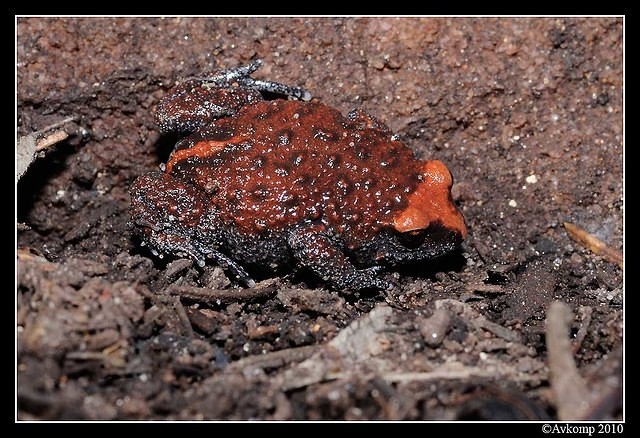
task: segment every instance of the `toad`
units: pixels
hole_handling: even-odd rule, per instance
[[[251,78],[262,62],[258,60],[240,67],[220,70],[178,83],[161,101],[155,111],[156,122],[163,132],[178,132],[183,134],[161,171],[153,171],[137,178],[131,188],[131,227],[154,255],[189,256],[202,268],[208,259],[228,270],[249,287],[255,284],[249,272],[281,273],[305,268],[336,290],[388,289],[390,285],[379,271],[402,263],[428,260],[444,255],[461,245],[466,235],[465,220],[451,197],[452,176],[446,166],[439,160],[420,160],[379,120],[361,110],[353,110],[347,116],[317,100],[302,88]]]

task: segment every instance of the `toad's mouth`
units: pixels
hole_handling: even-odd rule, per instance
[[[460,247],[464,241],[464,235],[458,230],[453,230],[439,222],[434,222],[425,229],[406,232],[401,232],[391,229],[386,233],[382,233],[368,245],[355,252],[360,254],[355,257],[365,264],[372,261],[377,264],[391,266],[398,264],[421,262],[441,257]]]
[[[394,231],[397,239],[401,246],[409,250],[419,250],[426,246],[438,246],[441,242],[441,246],[451,247],[452,249],[460,245],[464,240],[465,236],[460,230],[451,228],[439,221],[434,221],[427,228],[403,232]]]

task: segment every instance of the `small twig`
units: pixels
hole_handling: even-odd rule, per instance
[[[478,318],[474,321],[474,325],[479,328],[485,329],[494,335],[509,342],[522,343],[521,335],[517,332],[501,325],[496,323],[492,322],[485,318]]]
[[[572,343],[572,350],[574,354],[580,349],[582,342],[587,334],[589,325],[590,325],[592,313],[592,308],[588,306],[581,306],[580,310],[582,317],[582,323]]]
[[[36,144],[36,150],[39,151],[43,150],[47,148],[68,138],[69,134],[62,130],[60,130],[38,140]]]
[[[466,292],[473,293],[496,294],[504,294],[510,292],[505,286],[499,285],[495,285],[480,283],[472,283],[465,286]]]
[[[323,346],[318,345],[306,346],[277,351],[264,354],[255,355],[244,358],[230,364],[225,370],[231,371],[244,370],[242,371],[253,370],[259,368],[278,368],[291,363],[300,362],[308,358]]]
[[[76,116],[70,116],[60,121],[54,123],[36,132],[37,133],[42,134],[52,130],[57,129],[64,125],[73,121],[77,120],[79,118]]]
[[[184,331],[183,332],[186,336],[190,338],[194,337],[194,333],[193,328],[186,312],[181,302],[179,297],[172,297],[172,304],[177,316]]]
[[[522,341],[521,337],[519,333],[501,325],[492,322],[472,309],[472,307],[465,303],[452,299],[444,299],[436,301],[436,309],[444,308],[449,309],[455,313],[460,314],[465,314],[465,318],[469,320],[470,324],[477,329],[483,329],[509,342],[521,343]]]
[[[224,304],[241,301],[251,301],[270,297],[276,293],[276,289],[271,287],[255,288],[232,290],[225,290],[185,286],[171,286],[167,289],[167,293],[177,295],[181,298],[186,298],[200,302],[220,304]]]
[[[564,222],[564,226],[570,237],[577,241],[596,254],[602,255],[608,260],[619,265],[622,270],[623,268],[623,253],[609,246],[592,234],[589,233],[585,230],[571,223]]]
[[[127,340],[121,339],[100,351],[73,351],[66,354],[65,358],[69,360],[82,361],[96,361],[101,362],[115,368],[121,368],[125,367],[126,363],[122,352],[126,352],[127,344]]]
[[[570,335],[570,324],[573,319],[570,309],[566,304],[557,301],[550,304],[547,314],[546,343],[547,343],[550,377],[551,388],[555,398],[559,419],[563,421],[574,421],[582,419],[590,406],[590,394],[585,382],[578,372],[576,365],[573,359]]]
[[[182,330],[180,333],[190,338],[195,336],[191,322],[184,307],[181,302],[179,297],[164,293],[157,294],[150,291],[145,287],[138,287],[136,290],[144,297],[150,300],[155,305],[164,308],[169,307],[173,309]]]

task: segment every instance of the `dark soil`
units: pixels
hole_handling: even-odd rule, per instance
[[[17,420],[623,420],[623,245],[623,18],[55,18],[17,17],[17,125],[16,184],[17,243],[16,314]],[[442,159],[455,176],[454,197],[466,219],[470,235],[460,250],[440,260],[383,273],[396,285],[392,291],[351,295],[331,290],[300,271],[286,276],[261,279],[254,288],[245,289],[213,264],[200,268],[188,259],[159,260],[140,246],[128,227],[129,186],[135,178],[166,161],[174,139],[161,137],[150,113],[156,102],[177,79],[221,67],[238,66],[258,57],[265,61],[255,77],[301,86],[344,113],[359,106],[389,125],[419,157]],[[587,241],[575,238],[564,223],[572,224],[587,233]]]

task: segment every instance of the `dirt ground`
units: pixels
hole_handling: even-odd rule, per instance
[[[624,420],[623,125],[623,17],[567,18],[323,17],[82,18],[16,17],[17,46],[16,231],[16,420],[523,420]],[[220,67],[235,67],[257,58],[265,60],[255,77],[301,86],[343,113],[361,107],[386,123],[419,157],[442,159],[454,175],[453,197],[465,217],[470,234],[460,250],[431,263],[415,264],[382,273],[395,284],[392,290],[351,295],[331,290],[300,270],[281,277],[261,277],[254,288],[245,289],[212,263],[202,269],[188,259],[157,259],[139,244],[128,226],[129,186],[135,178],[165,162],[175,140],[161,136],[151,117],[152,108],[176,80]]]

